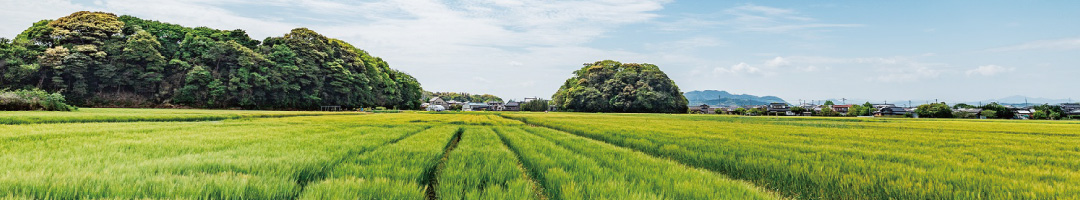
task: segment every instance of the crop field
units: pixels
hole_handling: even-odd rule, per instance
[[[543,113],[388,113],[183,110],[136,109],[81,109],[75,112],[0,112],[0,160],[0,199],[1078,199],[1080,194],[1080,123],[976,120],[739,117],[707,115]]]
[[[1080,199],[1080,135],[1080,124],[1075,121],[1050,122],[1035,121],[951,120],[771,117],[746,117],[690,115],[580,114],[546,114],[514,113],[505,116],[539,126],[566,132],[723,174],[780,192],[784,196],[802,199]]]

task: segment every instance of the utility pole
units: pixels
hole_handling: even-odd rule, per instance
[[[842,98],[842,102],[843,100],[842,104],[846,105],[846,98]]]

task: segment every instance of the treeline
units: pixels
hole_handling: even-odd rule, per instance
[[[422,90],[419,83],[410,75],[390,68],[385,61],[343,41],[326,37],[306,28],[298,28],[280,37],[269,37],[262,41],[252,39],[242,30],[219,30],[202,27],[194,28],[125,16],[118,17],[110,13],[81,11],[55,20],[41,20],[12,40],[0,38],[0,89],[37,89],[64,94],[70,103],[83,106],[150,107],[178,105],[209,108],[282,109],[316,109],[320,106],[331,105],[353,108],[382,106],[403,109],[419,109]]]
[[[424,100],[426,101],[432,99],[430,98],[439,97],[445,101],[449,101],[452,100],[460,102],[485,102],[494,101],[503,102],[503,99],[497,96],[489,94],[472,94],[468,93],[448,92],[434,92],[424,91]]]

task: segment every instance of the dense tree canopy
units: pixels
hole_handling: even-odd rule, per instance
[[[503,102],[503,99],[497,96],[490,94],[475,94],[452,92],[432,92],[424,91],[424,97],[425,101],[430,99],[434,97],[439,97],[442,99],[447,101],[452,100],[462,102],[489,102],[494,101],[499,102]]]
[[[574,76],[568,79],[553,96],[553,102],[561,110],[587,112],[626,112],[649,113],[685,113],[688,108],[686,99],[673,81],[655,65],[650,64],[622,63],[606,60],[589,64],[574,72]]]
[[[242,30],[218,30],[202,27],[194,28],[125,16],[118,17],[110,13],[81,11],[56,20],[39,21],[12,40],[0,38],[0,89],[25,89],[38,88],[52,92],[61,92],[72,104],[86,106],[124,106],[133,107],[175,105],[214,108],[285,109],[314,109],[324,105],[351,107],[369,107],[380,106],[407,109],[419,108],[422,92],[420,85],[411,75],[390,68],[386,62],[343,41],[326,37],[306,28],[295,29],[281,37],[271,37],[261,41],[252,39]]]
[[[940,103],[934,103],[919,105],[915,111],[920,118],[953,118],[953,113],[951,107],[944,102]]]

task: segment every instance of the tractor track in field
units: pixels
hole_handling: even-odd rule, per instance
[[[753,180],[736,178],[728,174],[718,171],[712,170],[706,167],[694,165],[677,160],[654,154],[637,149],[612,143],[606,141],[580,134],[550,126],[534,123],[530,123],[527,119],[521,118],[517,118],[501,115],[498,116],[511,120],[519,121],[528,126],[535,127],[545,128],[564,133],[584,138],[585,139],[618,147],[627,149],[631,151],[645,154],[645,155],[659,159],[668,160],[677,163],[686,167],[708,171],[715,173],[721,174],[733,180],[745,181],[759,187],[776,193],[785,199],[798,199],[798,195],[796,194],[785,193],[767,185],[763,185],[760,183]],[[561,147],[566,148],[563,144],[552,141],[552,142]],[[581,153],[577,151],[569,148],[566,149],[576,153]],[[514,148],[510,148],[514,153],[520,155]],[[526,130],[522,130],[531,134],[536,135],[536,134]],[[505,144],[507,140],[501,138]],[[545,138],[543,139],[547,140],[549,139]]]
[[[464,127],[459,127],[458,131],[455,134],[451,140],[446,146],[442,156],[437,164],[428,170],[425,176],[425,183],[426,187],[425,192],[426,199],[433,200],[438,199],[436,187],[438,187],[438,177],[441,172],[445,166],[446,161],[447,161],[451,151],[455,149],[460,141],[462,136],[464,132]]]
[[[339,157],[316,173],[315,173],[307,178],[297,178],[297,184],[299,185],[300,189],[292,199],[299,199],[302,195],[308,185],[321,181],[326,179],[330,170],[332,170],[350,156],[356,156],[364,153],[373,151],[385,146],[393,145],[394,144],[405,139],[432,128],[432,126],[427,126],[419,130],[407,133],[401,137],[389,141],[373,148],[357,151],[350,151],[346,153],[341,157]]]
[[[516,148],[510,146],[507,140],[503,135],[498,129],[492,128],[492,131],[496,133],[502,143],[502,145],[511,151],[514,155],[518,162],[518,166],[522,171],[526,177],[529,181],[534,183],[533,193],[537,195],[537,199],[544,200],[550,199],[545,191],[546,186],[540,176],[532,171],[530,170],[536,168],[528,165],[524,162],[524,159]]]

